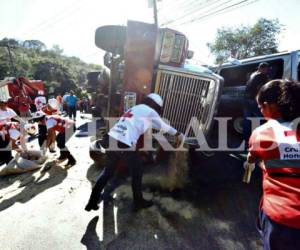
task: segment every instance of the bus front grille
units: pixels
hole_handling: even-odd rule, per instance
[[[201,126],[206,123],[209,113],[209,106],[206,101],[209,91],[210,85],[212,80],[199,76],[163,70],[159,70],[157,75],[156,92],[161,95],[164,101],[163,118],[167,119],[173,127],[174,126],[179,132],[185,133],[188,126],[191,121],[192,117],[196,117]],[[188,136],[195,136],[190,129]]]

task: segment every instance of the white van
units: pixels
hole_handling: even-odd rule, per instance
[[[286,52],[262,56],[254,57],[237,61],[234,64],[226,63],[216,69],[216,72],[224,78],[224,87],[218,112],[218,116],[227,117],[233,117],[232,126],[235,132],[242,133],[243,102],[245,89],[246,84],[252,72],[255,72],[260,62],[267,62],[270,66],[269,75],[270,79],[291,79],[300,81],[300,50],[296,51]]]

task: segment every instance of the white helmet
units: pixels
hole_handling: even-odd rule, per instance
[[[38,93],[38,95],[44,95],[44,91],[43,90],[39,90]]]
[[[41,118],[46,115],[45,114],[45,113],[41,111],[38,111],[32,114],[32,119],[36,119]]]
[[[48,100],[48,104],[50,105],[52,109],[58,109],[59,103],[58,105],[58,101],[54,98],[52,98]]]
[[[28,123],[24,125],[24,130],[30,135],[35,135],[37,130],[35,124],[32,124]]]
[[[160,95],[159,95],[155,93],[152,93],[147,96],[147,97],[151,99],[158,105],[161,107],[163,107],[163,101]]]

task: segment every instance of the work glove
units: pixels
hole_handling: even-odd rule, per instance
[[[250,183],[251,176],[253,171],[255,168],[255,163],[250,163],[247,161],[245,161],[243,165],[243,166],[245,170],[245,172],[243,178],[243,182],[248,183]]]
[[[247,161],[246,160],[243,164],[244,169],[247,170],[247,169],[252,172],[254,171],[255,167],[255,163],[250,163]]]
[[[177,136],[176,134],[176,145],[180,145],[181,143],[185,141],[185,135],[181,133],[180,132]]]

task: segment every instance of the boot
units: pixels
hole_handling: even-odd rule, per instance
[[[73,157],[73,159],[69,159],[66,165],[70,167],[71,167],[75,165],[76,165],[76,161]]]
[[[89,211],[94,210],[98,210],[99,208],[98,204],[96,203],[98,202],[93,201],[90,199],[88,203],[85,207],[85,210],[89,212]]]
[[[135,200],[134,203],[134,211],[138,211],[138,210],[150,207],[154,204],[152,200],[146,200],[142,198],[143,199]]]

